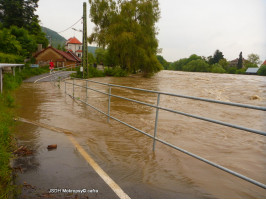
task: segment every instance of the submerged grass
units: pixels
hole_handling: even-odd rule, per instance
[[[12,91],[19,87],[23,80],[32,76],[41,74],[49,71],[48,67],[40,68],[35,68],[25,67],[21,72],[17,69],[15,78],[12,74],[4,74],[3,83],[3,94],[0,94],[0,199],[11,198],[15,198],[17,194],[18,189],[13,182],[13,172],[10,166],[10,160],[13,156],[12,152],[13,152],[16,147],[14,140],[14,136],[12,133],[12,128],[15,126],[13,118],[15,115],[13,109],[16,105],[15,100],[12,94]]]

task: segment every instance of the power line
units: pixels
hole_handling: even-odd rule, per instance
[[[61,33],[66,31],[73,27],[74,26],[79,22],[81,21],[83,17],[81,17],[77,22],[68,28],[62,31],[56,33]]]

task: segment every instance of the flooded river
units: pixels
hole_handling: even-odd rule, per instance
[[[72,99],[64,93],[65,89],[62,82],[60,88],[51,83],[24,83],[16,93],[17,102],[21,105],[18,109],[19,117],[43,123],[68,130],[95,160],[131,198],[266,198],[265,190],[215,168],[157,142],[154,154],[152,150],[153,141],[148,137],[113,120],[108,123],[106,116],[79,102]],[[266,138],[263,136],[175,114],[160,110],[157,135],[161,139],[200,156],[265,184],[266,180]],[[36,153],[26,161],[16,161],[23,167],[24,173],[19,174],[17,183],[22,184],[26,180],[42,190],[46,190],[52,187],[101,187],[96,183],[92,183],[87,179],[91,172],[87,170],[87,164],[79,156],[72,145],[63,133],[57,133],[30,124],[19,123],[16,129],[16,133],[19,143],[30,146]],[[134,76],[122,78],[108,77],[91,79],[101,82],[159,91],[237,103],[254,105],[266,107],[266,77],[238,75],[162,71],[150,79]],[[161,95],[160,106],[192,114],[259,130],[266,132],[266,116],[265,112]],[[156,109],[113,97],[111,97],[111,115],[152,135],[154,132]],[[124,89],[112,88],[112,94],[118,95],[156,105],[157,98],[156,94]],[[87,101],[91,104],[107,113],[108,107],[108,96],[89,90]],[[75,88],[75,96],[85,101],[86,93],[84,88]],[[89,83],[89,86],[104,92],[109,92],[106,86]],[[60,148],[52,152],[47,152],[46,146],[52,143],[57,143]],[[103,196],[88,196],[95,198],[114,198],[104,193],[109,189],[100,189]],[[67,92],[72,94],[72,86],[67,85]],[[81,80],[75,83],[86,85]],[[49,164],[52,160],[53,165]]]

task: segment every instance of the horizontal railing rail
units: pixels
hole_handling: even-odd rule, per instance
[[[58,73],[66,71],[70,69],[71,71],[76,68],[80,67],[82,65],[73,64],[69,65],[62,67],[58,67],[53,70],[57,72],[56,74],[58,74]],[[60,81],[65,79],[63,78],[67,78],[70,76],[68,75],[64,77],[59,76],[61,77],[60,78],[55,76],[54,72],[53,74],[52,72],[51,75],[53,77],[52,81],[54,82],[57,81],[61,82]]]
[[[75,99],[87,105],[108,117],[108,123],[110,119],[112,119],[121,123],[149,137],[153,139],[153,151],[155,151],[155,145],[157,141],[170,147],[186,154],[208,164],[226,172],[242,179],[260,187],[266,189],[266,185],[243,175],[208,160],[185,150],[167,142],[157,137],[157,128],[158,122],[159,110],[162,110],[189,117],[229,127],[261,135],[266,137],[266,132],[261,131],[240,126],[216,120],[199,116],[186,113],[174,110],[159,106],[160,100],[160,95],[165,95],[183,98],[206,102],[226,105],[240,107],[244,108],[257,110],[266,111],[266,107],[264,107],[249,105],[236,103],[226,102],[208,99],[188,96],[175,94],[143,89],[124,86],[112,84],[103,83],[91,80],[87,80],[75,78],[72,78],[72,82],[64,81],[65,87],[65,93]],[[147,133],[111,115],[111,111],[110,107],[111,103],[111,97],[119,98],[125,100],[143,105],[157,109],[156,110],[155,124],[154,131],[154,136]],[[112,88],[116,88],[115,87],[152,93],[157,94],[157,101],[156,105],[151,104],[136,100],[112,94]],[[108,96],[108,113],[106,113],[92,105],[87,102],[88,98],[88,90],[100,93]],[[109,87],[109,91],[108,93],[100,91],[94,88],[88,87],[88,82],[103,85]],[[75,87],[84,88],[86,89],[86,99],[85,101],[75,96]],[[67,93],[67,84],[71,84],[73,88],[72,95]],[[75,83],[75,80],[81,80],[86,82],[86,86]]]

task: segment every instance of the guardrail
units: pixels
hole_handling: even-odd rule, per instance
[[[12,69],[13,74],[15,77],[15,67],[21,67],[25,65],[23,64],[14,64],[0,63],[0,93],[4,92],[3,91],[3,68],[7,67],[11,67]],[[18,69],[21,70],[21,68]]]
[[[159,110],[162,110],[181,115],[221,125],[261,135],[266,137],[266,132],[261,131],[240,126],[199,116],[194,115],[162,107],[159,106],[160,100],[161,95],[165,95],[194,100],[226,105],[230,106],[234,106],[244,108],[266,111],[266,107],[262,107],[243,104],[226,102],[208,99],[194,97],[156,91],[155,91],[136,88],[118,85],[102,83],[100,82],[75,78],[72,78],[72,82],[64,81],[65,87],[65,93],[71,97],[87,105],[108,117],[108,123],[110,119],[115,120],[143,134],[153,139],[153,151],[155,151],[155,147],[156,141],[166,145],[170,147],[186,154],[208,164],[226,172],[260,187],[266,189],[266,185],[229,169],[215,163],[185,150],[167,142],[157,137],[157,130],[158,122]],[[151,135],[127,123],[112,116],[111,115],[110,104],[111,106],[111,97],[119,98],[146,106],[151,107],[156,109],[155,126],[154,131],[154,135]],[[153,93],[157,94],[157,101],[156,105],[154,105],[132,99],[127,98],[112,94],[112,89],[114,87]],[[94,91],[108,96],[108,113],[106,113],[92,105],[87,102],[88,96],[88,90]],[[88,82],[103,85],[109,87],[109,93],[104,92],[88,87]],[[75,87],[86,88],[86,99],[85,101],[75,96]],[[72,85],[73,89],[72,94],[67,94],[67,84]],[[86,81],[86,86],[80,85],[75,83],[75,80],[81,80]]]
[[[74,64],[73,64],[69,65],[66,65],[68,66],[62,67],[54,68],[54,71],[56,71],[60,73],[62,71],[66,71],[70,69],[72,72],[73,70],[74,69],[82,66]],[[52,82],[53,80],[55,86],[55,81],[59,81],[60,83],[61,79],[63,80],[62,77],[56,77],[55,74],[57,73],[51,73],[51,76],[53,76]],[[68,76],[64,77],[63,78],[67,78]]]

